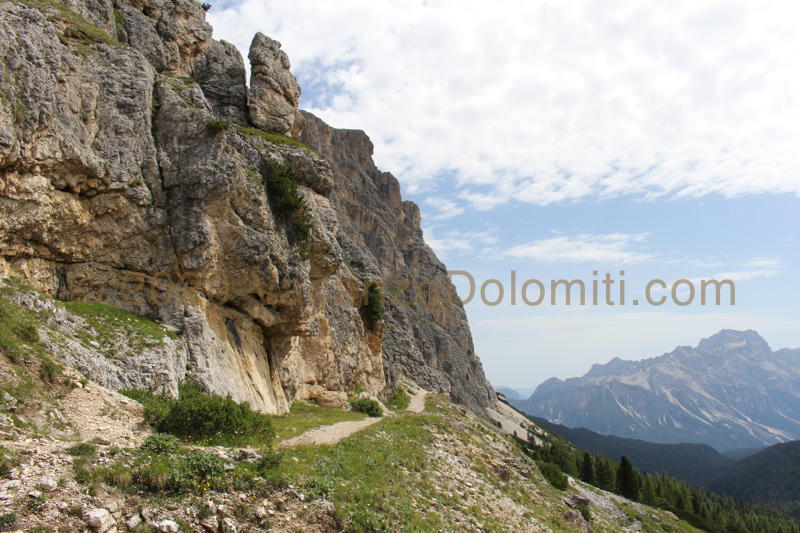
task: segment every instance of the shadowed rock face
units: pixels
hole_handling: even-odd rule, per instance
[[[422,241],[417,206],[401,202],[396,179],[373,168],[369,140],[362,134],[338,133],[315,119],[315,132],[348,139],[341,150],[320,149],[333,163],[301,147],[269,142],[247,130],[219,126],[220,119],[247,126],[260,97],[248,99],[242,57],[230,44],[213,40],[201,6],[193,0],[118,0],[71,0],[70,6],[87,20],[85,29],[108,33],[103,38],[81,39],[57,13],[8,2],[0,3],[0,55],[7,69],[0,86],[0,273],[21,276],[43,291],[63,299],[103,301],[159,319],[182,333],[173,349],[143,361],[116,361],[111,365],[80,361],[100,383],[117,386],[122,371],[132,374],[125,381],[174,392],[178,381],[192,376],[214,390],[270,413],[286,412],[291,401],[360,385],[373,394],[386,394],[389,383],[402,371],[438,390],[451,390],[456,399],[481,407],[491,394],[473,351],[463,310],[452,303],[426,303],[404,308],[389,296],[387,319],[381,332],[369,332],[362,317],[368,284],[407,270],[419,279],[430,278],[452,293],[444,268]],[[287,221],[276,212],[265,185],[276,160],[298,169],[298,186],[310,209],[311,236],[304,254]],[[296,108],[299,92],[276,42],[258,36],[254,63],[265,67],[292,111],[269,111],[263,116],[290,117],[287,133],[299,135],[303,120]]]
[[[341,228],[338,238],[351,271],[360,277],[374,277],[382,280],[386,289],[386,325],[383,336],[383,349],[387,378],[390,383],[400,374],[406,374],[428,389],[450,393],[457,401],[482,408],[494,401],[494,392],[484,376],[480,361],[476,355],[465,313],[443,265],[423,240],[418,205],[402,200],[398,181],[392,174],[378,170],[372,159],[373,145],[363,131],[334,129],[310,113],[303,112],[305,123],[302,139],[330,163],[335,177],[331,201],[337,212]]]

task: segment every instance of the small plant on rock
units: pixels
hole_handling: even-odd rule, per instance
[[[290,240],[296,244],[302,257],[307,258],[310,252],[311,226],[311,211],[303,195],[298,188],[298,184],[302,176],[296,167],[268,159],[265,165],[265,186],[269,203],[276,217],[288,225],[288,235]]]
[[[226,121],[217,119],[211,119],[206,122],[206,129],[210,132],[214,133],[218,133],[226,130],[230,127],[230,123]]]
[[[366,320],[367,327],[372,331],[376,331],[380,323],[384,318],[383,293],[381,288],[377,283],[373,282],[368,286],[367,295],[367,302],[365,310]]]

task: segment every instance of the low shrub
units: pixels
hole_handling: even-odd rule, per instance
[[[145,452],[159,454],[168,454],[178,452],[181,447],[180,442],[176,437],[168,434],[157,433],[148,437],[143,443],[140,448]]]
[[[274,470],[279,467],[283,457],[282,451],[266,448],[261,450],[260,451],[261,459],[256,462],[256,469],[262,476],[268,472]]]
[[[393,395],[387,404],[387,407],[391,409],[396,411],[400,410],[404,410],[408,408],[410,401],[410,397],[406,392],[403,387],[398,386],[395,390]]]
[[[89,457],[95,455],[97,449],[95,445],[90,443],[78,443],[68,448],[67,453],[75,457]]]
[[[383,411],[379,403],[375,400],[369,398],[365,398],[356,398],[349,401],[351,407],[353,411],[364,413],[372,417],[382,417]]]
[[[140,391],[124,391],[129,396],[144,404],[144,419],[153,426],[158,432],[171,434],[185,440],[214,445],[270,445],[274,437],[274,431],[269,417],[252,410],[247,402],[238,403],[231,398],[205,393],[200,385],[193,381],[187,381],[179,386],[179,398],[175,399]]]
[[[182,449],[175,453],[165,454],[155,454],[144,451],[140,463],[133,471],[132,480],[139,489],[154,492],[179,494],[204,492],[210,489],[220,486],[224,478],[225,472],[225,463],[221,458],[195,450],[187,449]]]
[[[0,531],[9,531],[14,529],[17,523],[18,518],[15,512],[10,511],[0,513]]]
[[[584,504],[583,504],[576,507],[586,521],[587,522],[591,522],[592,520],[592,514],[590,509],[588,505]]]
[[[265,165],[265,186],[269,202],[277,218],[288,224],[290,240],[296,244],[302,257],[307,258],[310,250],[311,227],[311,212],[304,197],[297,187],[301,177],[300,171],[292,165],[281,163],[268,159]]]
[[[569,486],[567,477],[560,468],[559,466],[553,463],[541,461],[536,461],[542,474],[549,483],[554,487],[560,490],[566,490]]]
[[[51,384],[55,383],[57,377],[61,372],[61,367],[48,358],[43,358],[40,363],[39,373],[42,380],[46,382]]]
[[[0,446],[0,477],[4,478],[8,476],[11,472],[18,464],[16,454],[3,446]]]

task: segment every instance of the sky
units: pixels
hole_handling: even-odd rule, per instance
[[[377,165],[399,177],[404,197],[421,205],[425,238],[451,271],[470,271],[478,291],[485,280],[498,279],[505,289],[501,303],[487,306],[476,296],[466,307],[477,351],[492,384],[531,388],[551,377],[570,378],[614,357],[637,359],[659,355],[679,345],[692,345],[724,328],[758,330],[773,348],[800,347],[800,242],[800,32],[796,32],[800,3],[789,1],[591,1],[339,0],[335,1],[213,0],[208,16],[217,37],[234,43],[246,58],[251,38],[258,30],[282,42],[302,89],[301,105],[335,127],[362,129],[373,139]],[[550,306],[550,290],[540,305],[524,305],[519,290],[524,281],[582,279],[588,289],[607,272],[626,282],[626,305],[606,305],[602,283],[598,305],[564,305],[563,296]],[[736,305],[699,305],[699,282],[704,279],[731,279],[735,284]],[[695,301],[685,306],[672,304],[672,283],[682,278],[695,284]],[[651,298],[668,297],[664,306],[647,306],[644,289],[653,278],[666,281],[667,291],[654,287]],[[465,299],[471,289],[464,275],[453,279]],[[673,292],[682,303],[692,296],[686,283]],[[517,278],[516,303],[511,303],[511,271]],[[538,285],[528,284],[528,301],[536,301]],[[498,297],[496,284],[487,285],[487,301]]]

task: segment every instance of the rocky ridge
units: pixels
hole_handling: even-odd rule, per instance
[[[175,332],[171,349],[158,354],[159,372],[141,366],[134,357],[86,366],[85,371],[101,384],[119,388],[122,377],[139,385],[174,392],[177,382],[189,377],[268,413],[285,413],[292,401],[360,387],[383,396],[404,373],[431,390],[450,393],[454,399],[481,410],[494,400],[474,350],[466,319],[444,268],[422,239],[418,207],[401,199],[397,179],[377,169],[371,159],[372,146],[364,132],[337,130],[297,108],[300,90],[278,42],[258,34],[249,52],[253,76],[248,90],[243,59],[232,44],[214,40],[202,6],[193,0],[69,0],[65,5],[53,0],[0,2],[0,52],[5,68],[0,86],[0,275],[20,277],[57,299],[105,302],[154,318]],[[279,194],[268,189],[286,167],[291,168],[307,210],[309,233],[304,242],[281,211]],[[368,288],[373,282],[386,288],[384,324],[373,332],[364,319]],[[446,297],[435,300],[391,293],[388,285],[401,274],[415,286],[430,282]]]
[[[698,343],[697,347],[683,346],[661,356],[640,361],[611,360],[607,365],[596,365],[584,376],[563,381],[554,378],[541,384],[529,399],[511,402],[523,411],[571,427],[584,427],[597,432],[663,443],[704,443],[721,450],[757,447],[800,438],[800,350],[785,349],[772,351],[767,342],[754,331],[724,330]]]

